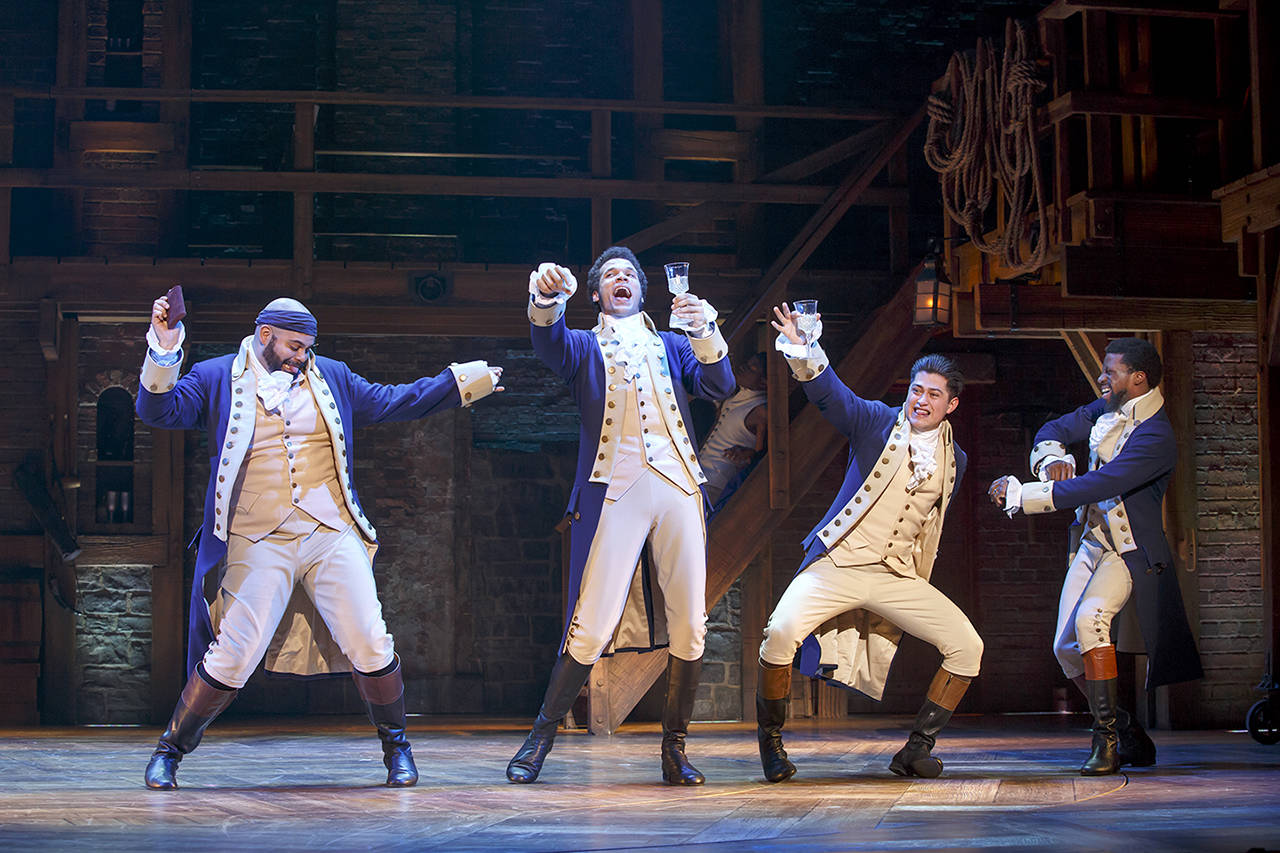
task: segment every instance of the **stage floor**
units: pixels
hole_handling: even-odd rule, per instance
[[[222,720],[180,768],[178,792],[148,791],[140,777],[159,730],[127,728],[0,730],[0,851],[87,849],[100,853],[145,850],[519,850],[891,851],[914,850],[1160,851],[1280,849],[1280,746],[1260,746],[1242,732],[1155,732],[1159,765],[1086,780],[1076,773],[1089,744],[1084,718],[1077,716],[956,717],[936,748],[947,768],[937,780],[908,780],[891,775],[886,765],[905,737],[906,717],[862,717],[836,723],[799,722],[788,728],[787,747],[800,772],[789,783],[769,784],[762,780],[752,725],[693,724],[688,754],[709,779],[704,787],[684,789],[661,785],[656,724],[630,725],[611,738],[562,732],[537,784],[518,787],[505,781],[504,765],[521,743],[525,721],[416,718],[410,724],[421,781],[414,789],[387,790],[376,737],[367,723],[348,718]]]

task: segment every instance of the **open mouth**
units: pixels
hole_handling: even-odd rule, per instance
[[[612,295],[615,300],[629,300],[632,296],[632,292],[628,285],[619,285],[614,288]]]

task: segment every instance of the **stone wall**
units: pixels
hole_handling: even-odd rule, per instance
[[[151,703],[150,661],[151,657],[151,567],[123,565],[101,566],[77,565],[79,613],[76,618],[76,651],[79,674],[75,719],[83,723],[150,723]]]

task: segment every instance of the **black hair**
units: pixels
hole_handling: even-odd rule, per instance
[[[1120,355],[1122,362],[1133,372],[1141,371],[1146,374],[1148,387],[1153,388],[1159,385],[1162,378],[1162,361],[1155,347],[1148,340],[1132,337],[1114,339],[1105,348],[1106,353]]]
[[[922,356],[915,361],[910,370],[909,379],[913,380],[918,373],[923,372],[936,374],[941,376],[945,379],[948,393],[951,398],[958,397],[963,388],[964,382],[963,374],[956,364],[949,358],[940,354],[934,353]]]
[[[605,250],[594,262],[587,273],[586,282],[587,289],[589,294],[596,294],[599,290],[602,269],[608,261],[616,259],[623,259],[631,263],[636,270],[641,288],[641,303],[643,304],[647,291],[647,279],[639,262],[635,255],[629,248],[621,246],[613,246]]]

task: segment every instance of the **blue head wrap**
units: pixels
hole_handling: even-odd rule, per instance
[[[317,320],[311,313],[295,311],[264,309],[256,318],[255,325],[266,325],[298,332],[310,335],[314,337],[318,334]]]

